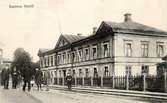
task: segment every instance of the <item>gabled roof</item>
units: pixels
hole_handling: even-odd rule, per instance
[[[124,33],[129,32],[130,32],[134,33],[132,32],[137,33],[135,32],[144,33],[154,33],[155,34],[156,33],[163,34],[167,35],[167,32],[166,32],[162,30],[157,29],[146,25],[142,24],[132,21],[125,22],[119,23],[107,21],[104,21],[102,22],[112,28],[113,31],[116,32],[124,32],[122,33],[126,32]]]
[[[70,43],[72,43],[79,40],[83,39],[87,36],[79,35],[81,34],[75,35],[65,35],[67,34],[63,35],[66,40]]]
[[[44,53],[49,51],[53,49],[49,49],[41,48],[39,49],[39,53]]]
[[[76,35],[66,34],[62,34],[59,38],[55,47],[55,48],[58,47],[62,39],[63,39],[67,42],[66,46],[68,44],[72,44],[72,43],[82,39],[86,37],[87,36],[83,36],[80,34]]]

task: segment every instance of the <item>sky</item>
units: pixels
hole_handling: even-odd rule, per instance
[[[125,13],[132,13],[132,20],[143,24],[157,28],[162,30],[167,31],[167,0],[1,0],[0,3],[0,46],[3,50],[3,57],[8,58],[12,60],[15,49],[21,47],[25,49],[33,57],[33,61],[37,61],[39,59],[37,55],[39,48],[49,48],[53,49],[55,46],[60,34],[75,34],[80,33],[84,35],[91,35],[93,27],[98,27],[102,21],[106,21],[123,22]],[[32,3],[33,7],[29,8],[10,8],[9,5],[31,5]]]

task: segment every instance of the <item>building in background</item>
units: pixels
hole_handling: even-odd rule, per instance
[[[57,77],[65,77],[69,71],[73,76],[80,77],[101,76],[105,77],[115,75],[119,76],[120,75],[142,75],[143,73],[148,74],[157,75],[157,64],[162,62],[161,58],[167,54],[167,32],[148,26],[135,22],[131,18],[131,14],[128,13],[123,16],[125,16],[124,22],[118,23],[106,21],[103,21],[98,29],[88,36],[82,36],[81,34],[75,35],[61,35],[54,49],[48,50],[39,50],[38,55],[40,59],[40,66],[43,71],[49,70],[52,78]]]

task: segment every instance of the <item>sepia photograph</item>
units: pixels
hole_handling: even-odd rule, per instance
[[[167,103],[167,0],[1,0],[0,3],[0,84],[0,103]]]

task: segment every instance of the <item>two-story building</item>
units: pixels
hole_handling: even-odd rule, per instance
[[[40,66],[43,71],[48,70],[50,71],[51,77],[62,77],[66,76],[67,72],[69,72],[74,76],[80,77],[101,76],[124,75],[130,74],[131,75],[140,75],[144,73],[156,75],[157,68],[156,64],[162,62],[161,58],[167,54],[167,32],[148,26],[135,22],[131,18],[131,14],[128,13],[124,15],[125,17],[124,22],[118,23],[106,21],[103,21],[99,27],[96,32],[88,36],[82,36],[81,34],[75,35],[61,35],[54,49],[48,50],[39,50],[38,55],[40,59]]]

